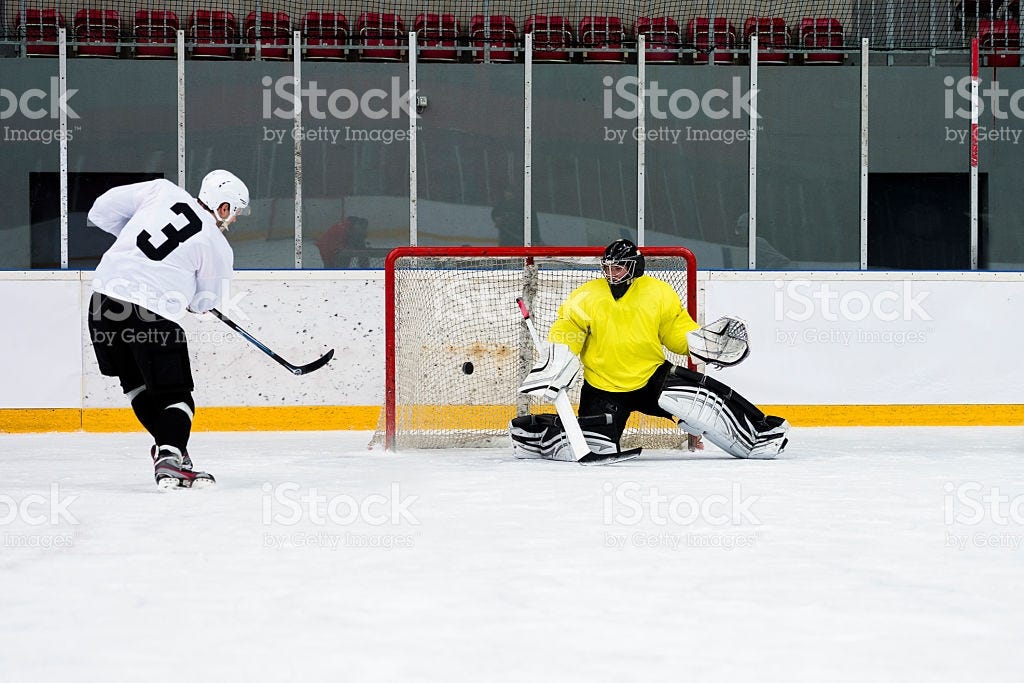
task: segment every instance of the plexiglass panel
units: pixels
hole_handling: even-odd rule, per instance
[[[756,269],[859,269],[860,253],[860,68],[833,66],[767,66],[759,69],[757,179],[757,220],[755,253]],[[735,229],[743,238],[743,259],[749,265],[749,234],[745,211]]]
[[[186,95],[185,113],[186,129],[186,188],[196,194],[205,174],[216,168],[227,169],[243,180],[250,190],[252,214],[239,218],[229,231],[228,238],[234,250],[236,268],[295,268],[294,173],[294,150],[291,139],[292,124],[289,117],[295,100],[279,96],[283,78],[290,84],[292,73],[291,63],[264,62],[225,62],[189,60],[185,69]],[[284,92],[293,93],[288,85]]]
[[[418,135],[418,232],[420,245],[523,245],[524,67],[520,65],[473,65],[424,63],[418,65],[418,95],[427,99],[420,115]]]
[[[750,101],[749,69],[730,66],[648,66],[646,170],[646,243],[653,245],[684,245],[694,252],[702,268],[723,269],[746,268],[745,233],[737,234],[736,226],[748,209],[748,137]],[[632,105],[628,96],[612,94],[612,112],[617,119],[620,106],[626,112]],[[629,134],[636,121],[623,121],[618,126],[629,123]]]
[[[533,78],[532,177],[532,198],[537,217],[534,245],[604,245],[619,236],[636,236],[637,180],[637,145],[629,133],[636,128],[635,112],[616,116],[614,101],[609,108],[609,99],[619,89],[636,91],[636,67],[625,65],[589,65],[575,68],[557,64],[535,64]]]
[[[69,109],[68,180],[69,206],[69,264],[71,268],[93,268],[114,238],[93,226],[87,226],[86,215],[96,197],[110,187],[160,177],[177,183],[177,87],[176,64],[173,60],[152,61],[76,58],[68,60],[68,86],[74,93],[68,101],[75,114],[73,120]],[[140,93],[139,83],[146,84],[145,93]]]
[[[870,151],[868,268],[930,270],[970,268],[969,177],[970,159],[970,74],[966,68],[873,67],[870,71]]]
[[[0,82],[0,176],[4,179],[0,195],[0,238],[4,247],[0,250],[0,269],[60,268],[60,248],[59,203],[48,188],[39,189],[59,170],[59,85],[57,60],[4,59],[0,64],[2,75]],[[82,130],[73,111],[79,99],[73,94],[67,99],[70,143]]]
[[[1024,213],[1024,193],[1022,189],[1022,170],[1024,166],[1024,75],[1018,69],[981,69],[982,109],[979,124],[979,168],[985,182],[982,206],[982,251],[980,257],[980,268],[999,270],[1005,269],[1020,270],[1024,265],[1024,230],[1020,227]]]
[[[384,256],[391,247],[409,244],[409,94],[408,65],[378,63],[304,62],[303,78],[307,92],[303,114],[305,134],[302,144],[303,186],[303,267],[355,268],[382,267]],[[291,129],[291,122],[279,118],[274,125]]]

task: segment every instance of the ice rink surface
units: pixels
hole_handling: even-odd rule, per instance
[[[158,492],[144,434],[0,435],[0,681],[473,681],[1010,681],[1024,678],[1024,428],[793,429],[790,449],[776,462],[739,461],[712,449],[696,454],[657,452],[607,468],[515,459],[505,449],[387,454],[366,451],[367,432],[196,433],[189,447],[197,466],[214,472],[220,485],[208,491]]]

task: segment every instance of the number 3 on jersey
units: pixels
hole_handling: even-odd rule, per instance
[[[154,246],[151,241],[153,236],[146,230],[140,232],[136,241],[138,248],[151,260],[160,261],[167,257],[170,253],[182,243],[200,232],[202,227],[202,220],[186,202],[177,202],[171,208],[172,212],[185,218],[188,223],[179,229],[170,223],[164,226],[161,231],[166,238],[160,246]]]

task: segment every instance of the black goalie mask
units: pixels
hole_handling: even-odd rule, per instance
[[[624,294],[635,279],[643,274],[645,264],[643,255],[635,244],[629,240],[620,239],[613,242],[606,248],[601,261],[603,274],[610,286],[613,295],[617,300]]]

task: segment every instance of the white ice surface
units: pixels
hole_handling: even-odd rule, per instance
[[[712,450],[701,454],[656,453],[608,468],[515,459],[505,450],[387,454],[366,451],[367,433],[196,433],[189,447],[195,462],[220,478],[213,491],[158,492],[143,434],[0,435],[0,681],[499,681],[1010,681],[1024,677],[1024,429],[916,429],[794,429],[790,451],[775,462],[739,461]],[[353,500],[365,507],[363,515],[349,515]],[[692,501],[706,507],[690,515]]]

